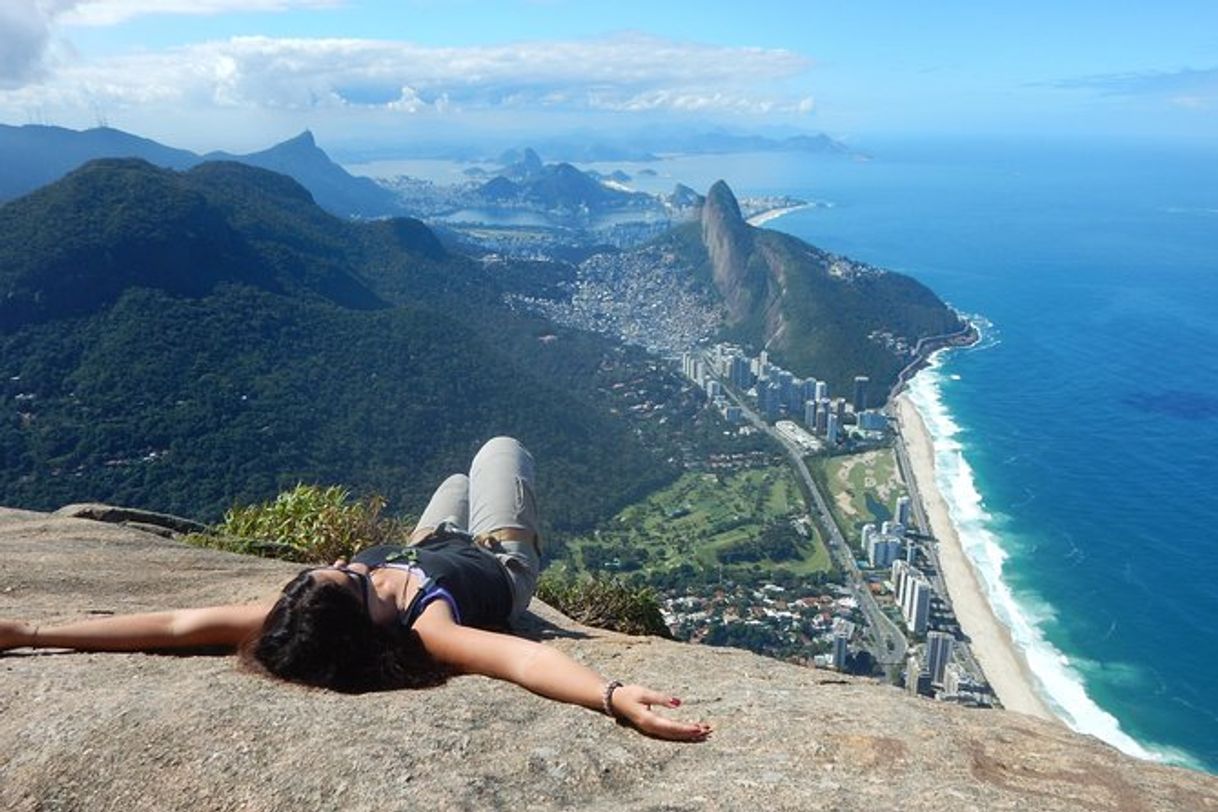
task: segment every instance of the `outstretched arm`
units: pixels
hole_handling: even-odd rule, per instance
[[[453,622],[444,604],[437,602],[431,605],[415,626],[428,652],[440,662],[465,673],[475,673],[509,681],[547,698],[602,711],[607,680],[595,671],[579,663],[553,647],[517,637],[461,626]],[[655,706],[677,708],[681,700],[638,685],[623,685],[611,693],[612,713],[646,734],[671,740],[702,741],[711,733],[711,726],[702,722],[681,722],[662,716],[651,709]]]
[[[0,621],[0,650],[22,647],[65,648],[83,651],[142,651],[172,648],[189,648],[209,646],[236,646],[262,624],[272,605],[265,604],[238,604],[97,618],[59,625],[38,627],[27,623]]]

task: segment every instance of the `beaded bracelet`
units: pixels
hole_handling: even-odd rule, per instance
[[[605,685],[602,695],[602,706],[605,714],[610,717],[616,719],[620,718],[613,708],[612,699],[614,692],[619,688],[623,686],[623,683],[617,680],[612,680]]]

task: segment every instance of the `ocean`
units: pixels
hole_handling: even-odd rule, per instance
[[[1005,141],[896,141],[861,143],[871,160],[787,154],[688,156],[645,164],[600,164],[601,172],[622,168],[646,191],[669,191],[677,180],[702,191],[721,177],[740,195],[791,195],[826,205],[796,211],[766,224],[834,252],[912,275],[977,322],[985,338],[976,348],[944,354],[915,378],[910,392],[935,439],[942,490],[997,613],[1023,648],[1047,701],[1069,724],[1134,754],[1218,773],[1218,394],[1218,149],[1211,145]],[[404,162],[393,169],[451,183],[461,168],[446,162]]]
[[[991,602],[1025,652],[1048,704],[1074,728],[1097,736],[1133,754],[1218,772],[1218,396],[1218,150],[1195,145],[894,142],[868,145],[874,159],[859,161],[790,155],[704,156],[667,161],[662,174],[702,187],[721,176],[741,195],[789,194],[831,205],[802,210],[767,223],[828,250],[915,276],[980,325],[984,339],[976,348],[943,354],[915,380],[910,392],[935,439],[941,482],[965,547],[984,580]]]

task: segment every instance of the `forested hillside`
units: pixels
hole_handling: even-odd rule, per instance
[[[670,450],[653,438],[645,445],[629,422],[612,414],[605,390],[635,363],[630,354],[592,336],[513,313],[501,306],[494,283],[475,262],[446,253],[422,223],[404,220],[357,224],[326,215],[300,185],[280,175],[235,164],[207,164],[180,174],[131,160],[94,162],[55,184],[0,209],[0,504],[41,508],[97,498],[213,520],[232,502],[263,499],[299,481],[341,483],[386,494],[397,511],[418,510],[435,482],[465,465],[480,442],[498,433],[516,434],[538,454],[549,523],[558,528],[585,526],[675,475]]]

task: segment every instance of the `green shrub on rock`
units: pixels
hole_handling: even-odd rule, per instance
[[[345,488],[298,484],[294,489],[280,493],[273,501],[232,508],[227,511],[214,536],[194,535],[187,540],[202,546],[215,547],[235,552],[279,558],[304,563],[329,563],[340,557],[349,557],[362,548],[401,540],[405,535],[402,521],[381,515],[386,501],[377,494],[355,502]]]
[[[584,575],[574,578],[560,570],[550,569],[541,575],[536,596],[576,621],[586,625],[634,635],[655,635],[671,639],[671,634],[663,619],[657,594],[651,587],[635,587],[617,577]]]

